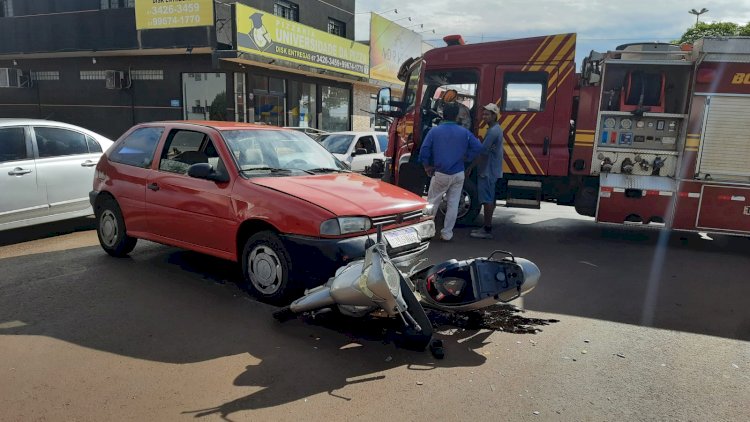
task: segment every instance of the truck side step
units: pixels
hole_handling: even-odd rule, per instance
[[[506,207],[513,208],[523,208],[540,209],[542,188],[542,183],[539,181],[513,180],[509,180],[507,186],[507,194]]]

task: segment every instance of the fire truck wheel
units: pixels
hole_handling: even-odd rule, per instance
[[[597,199],[598,189],[590,186],[586,186],[579,189],[576,193],[574,203],[576,211],[578,214],[586,216],[595,217],[596,213]]]
[[[481,206],[478,196],[478,191],[475,183],[468,179],[464,184],[461,196],[457,217],[457,224],[468,225],[473,224],[480,212]]]

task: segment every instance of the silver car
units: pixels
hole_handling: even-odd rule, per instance
[[[44,120],[22,119],[0,119],[0,231],[10,229],[93,214],[88,195],[93,183],[95,167],[104,151],[112,145],[112,141],[94,132],[69,124]]]

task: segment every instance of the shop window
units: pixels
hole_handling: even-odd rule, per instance
[[[328,131],[346,131],[350,129],[350,89],[327,86],[321,86],[322,116],[321,129]]]
[[[289,82],[289,100],[288,125],[294,127],[308,127],[317,128],[316,85],[314,84],[299,82],[293,80]]]
[[[135,0],[101,0],[101,10],[107,9],[130,8],[134,8]]]
[[[329,17],[328,22],[328,33],[336,35],[342,37],[346,37],[346,24],[343,22]]]
[[[0,0],[0,17],[12,17],[13,15],[13,0]]]
[[[31,79],[35,81],[55,81],[60,80],[60,76],[59,71],[35,71],[31,73]]]
[[[539,112],[544,110],[546,103],[546,91],[548,75],[546,72],[507,72],[504,76],[502,110],[509,112]]]
[[[227,115],[227,109],[228,105],[226,87],[226,75],[223,73],[186,73],[182,75],[182,84],[184,88],[184,93],[183,104],[185,104],[184,113],[184,118],[190,120],[218,120],[223,121],[228,120]],[[229,116],[232,121],[234,116]]]
[[[235,121],[240,122],[247,122],[247,110],[245,100],[246,96],[245,81],[245,73],[235,73],[234,76],[235,116]]]
[[[274,15],[290,20],[294,21],[299,22],[299,6],[295,3],[287,1],[276,1],[274,5]]]

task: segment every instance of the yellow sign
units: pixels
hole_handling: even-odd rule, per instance
[[[399,25],[372,12],[371,17],[370,31],[371,49],[370,54],[371,78],[394,83],[400,85],[404,83],[397,79],[398,71],[402,63],[409,58],[422,56],[422,37],[417,33]]]
[[[237,44],[240,51],[352,75],[369,77],[369,46],[322,31],[237,3],[236,10]]]
[[[205,26],[214,26],[213,0],[135,0],[136,24],[136,30],[162,29],[188,27]]]

